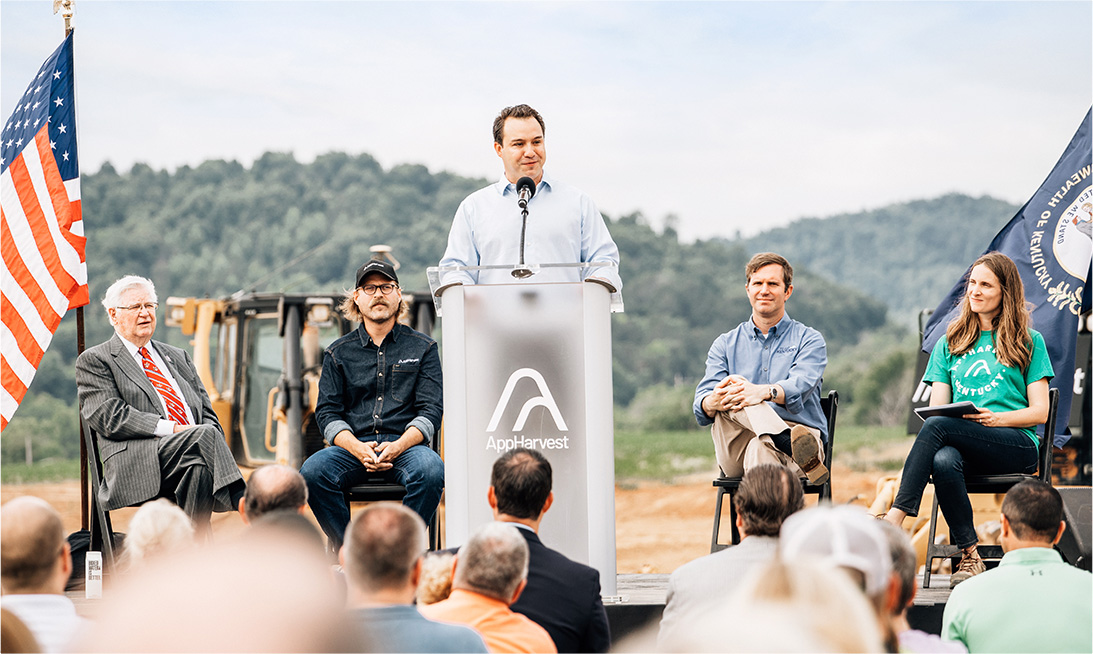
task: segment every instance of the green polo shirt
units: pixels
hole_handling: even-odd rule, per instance
[[[943,613],[942,638],[963,642],[971,654],[986,652],[1093,652],[1093,575],[1064,562],[1058,552],[1051,548],[1031,547],[1007,552],[997,568],[977,575],[963,582],[952,591]]]

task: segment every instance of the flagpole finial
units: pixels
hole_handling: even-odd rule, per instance
[[[53,0],[53,13],[56,14],[60,12],[63,16],[65,21],[65,31],[66,37],[71,31],[71,21],[74,14],[74,4],[75,0]]]

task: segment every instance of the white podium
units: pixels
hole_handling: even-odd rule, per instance
[[[493,463],[504,452],[517,446],[538,450],[550,461],[553,473],[554,502],[539,528],[546,545],[599,570],[603,595],[616,596],[612,367],[610,319],[613,304],[621,309],[621,299],[604,285],[588,281],[536,281],[536,277],[504,283],[442,285],[458,274],[489,272],[491,280],[503,279],[497,273],[513,266],[487,266],[428,269],[442,328],[446,491],[445,535],[448,547],[461,546],[475,529],[493,519],[486,497]],[[603,264],[558,264],[543,278],[581,279]]]

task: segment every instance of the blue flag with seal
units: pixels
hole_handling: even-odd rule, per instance
[[[1090,308],[1089,280],[1093,250],[1093,180],[1090,176],[1093,153],[1091,145],[1092,107],[1054,168],[1031,198],[996,236],[984,252],[997,251],[1007,255],[1016,263],[1024,285],[1026,300],[1031,306],[1032,327],[1043,335],[1056,376],[1049,385],[1060,390],[1057,426],[1054,442],[1059,448],[1069,440],[1067,422],[1074,393],[1075,353],[1078,323],[1083,307]],[[924,329],[923,351],[930,352],[944,334],[950,321],[957,315],[970,267],[931,315]]]

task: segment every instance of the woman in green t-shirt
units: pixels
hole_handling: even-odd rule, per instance
[[[969,274],[959,316],[950,323],[945,336],[933,348],[924,381],[931,383],[930,406],[972,400],[980,411],[959,417],[930,417],[925,421],[906,460],[897,497],[885,518],[899,527],[906,516],[917,516],[925,486],[932,474],[939,505],[949,525],[952,543],[962,548],[962,560],[950,579],[951,587],[986,569],[977,552],[977,538],[963,474],[1031,473],[1037,469],[1038,440],[1034,428],[1047,420],[1049,386],[1053,372],[1042,335],[1028,327],[1030,320],[1019,273],[1012,259],[995,251],[978,258]]]

